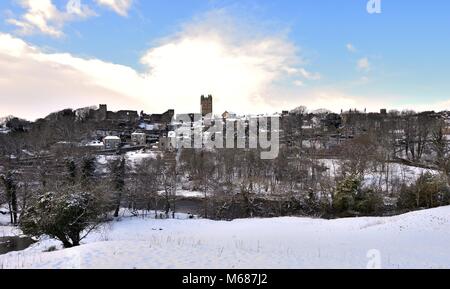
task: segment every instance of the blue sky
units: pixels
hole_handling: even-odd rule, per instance
[[[96,59],[130,68],[138,73],[149,74],[153,66],[141,63],[144,56],[151,50],[164,44],[184,33],[188,25],[207,27],[216,25],[218,32],[231,22],[235,27],[232,33],[239,32],[242,27],[249,42],[271,37],[291,46],[295,50],[286,62],[294,61],[293,67],[307,72],[302,79],[295,75],[281,75],[265,77],[261,85],[268,89],[263,92],[258,88],[258,97],[247,96],[253,101],[269,98],[268,105],[277,110],[288,109],[305,103],[313,108],[315,95],[324,96],[316,105],[326,105],[328,98],[334,98],[335,104],[330,108],[337,110],[341,98],[343,109],[347,104],[374,109],[385,107],[426,109],[447,104],[449,100],[450,82],[448,81],[450,62],[450,2],[445,0],[420,1],[416,0],[381,0],[382,14],[369,14],[366,9],[367,0],[291,0],[268,1],[264,0],[170,0],[133,0],[126,11],[126,15],[118,13],[106,5],[101,5],[95,0],[80,1],[93,15],[56,22],[61,34],[56,37],[37,30],[23,32],[9,19],[22,20],[28,8],[16,0],[6,0],[0,2],[0,10],[3,15],[0,25],[0,32],[21,40],[45,53],[69,53],[72,57],[84,59]],[[221,95],[221,108],[239,109],[228,95]],[[65,11],[68,0],[53,0],[52,4],[60,11]],[[148,109],[164,109],[150,104],[159,100],[154,94],[151,102],[145,102]],[[227,21],[214,21],[217,10],[221,18],[224,14]],[[239,38],[237,46],[226,47],[248,47],[247,43]],[[215,93],[213,85],[208,92],[200,91],[194,98],[203,93]],[[226,43],[235,43],[229,36]],[[59,107],[56,103],[51,109]]]

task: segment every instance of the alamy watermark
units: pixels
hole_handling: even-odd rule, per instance
[[[280,118],[276,116],[268,116],[251,117],[244,119],[227,120],[219,119],[214,119],[209,115],[203,118],[199,116],[179,115],[176,121],[177,127],[169,137],[170,146],[174,148],[216,149],[258,149],[261,151],[260,158],[266,160],[272,160],[278,158],[280,147]]]
[[[382,12],[381,4],[381,0],[369,0],[367,4],[367,12],[370,14],[381,14]]]

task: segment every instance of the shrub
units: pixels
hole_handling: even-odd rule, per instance
[[[364,215],[375,215],[383,210],[384,204],[381,192],[370,189],[366,189],[359,192],[356,197],[356,211]]]
[[[333,209],[335,214],[339,216],[369,215],[373,215],[382,211],[384,205],[382,196],[380,192],[367,188],[362,188],[362,183],[361,178],[357,175],[352,174],[346,177],[340,182],[338,184],[333,199]]]
[[[78,246],[83,239],[94,229],[100,224],[102,213],[101,207],[96,199],[91,193],[83,192],[70,192],[58,193],[50,192],[42,195],[25,211],[20,223],[20,227],[25,234],[36,237],[47,235],[53,238],[60,240],[66,248]]]
[[[43,251],[44,252],[49,253],[50,252],[54,252],[58,250],[56,246],[50,246],[50,247]]]
[[[335,193],[333,197],[333,208],[336,214],[340,215],[349,213],[355,209],[355,199],[361,184],[361,181],[359,177],[355,175],[350,175],[345,177],[342,181],[338,183]]]
[[[398,209],[402,210],[405,209],[409,210],[413,209],[438,207],[450,204],[450,190],[445,179],[438,175],[433,175],[430,173],[426,173],[421,175],[415,183],[409,186],[402,186],[397,204]]]

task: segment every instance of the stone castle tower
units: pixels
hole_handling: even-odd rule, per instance
[[[213,112],[213,99],[212,95],[208,95],[208,97],[205,97],[203,94],[201,97],[201,112],[203,117],[209,114],[212,114]]]
[[[101,104],[100,103],[99,108],[96,113],[96,116],[97,120],[103,121],[107,119],[107,105],[105,104]]]

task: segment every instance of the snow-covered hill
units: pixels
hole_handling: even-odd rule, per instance
[[[244,219],[230,222],[220,222],[199,219],[159,220],[136,218],[125,218],[120,221],[112,223],[93,234],[80,247],[48,253],[42,252],[58,242],[49,240],[41,241],[25,251],[11,253],[0,257],[0,268],[250,268],[364,268],[371,267],[394,268],[450,268],[450,206],[435,209],[416,212],[394,217],[341,219],[328,221],[305,218]]]

